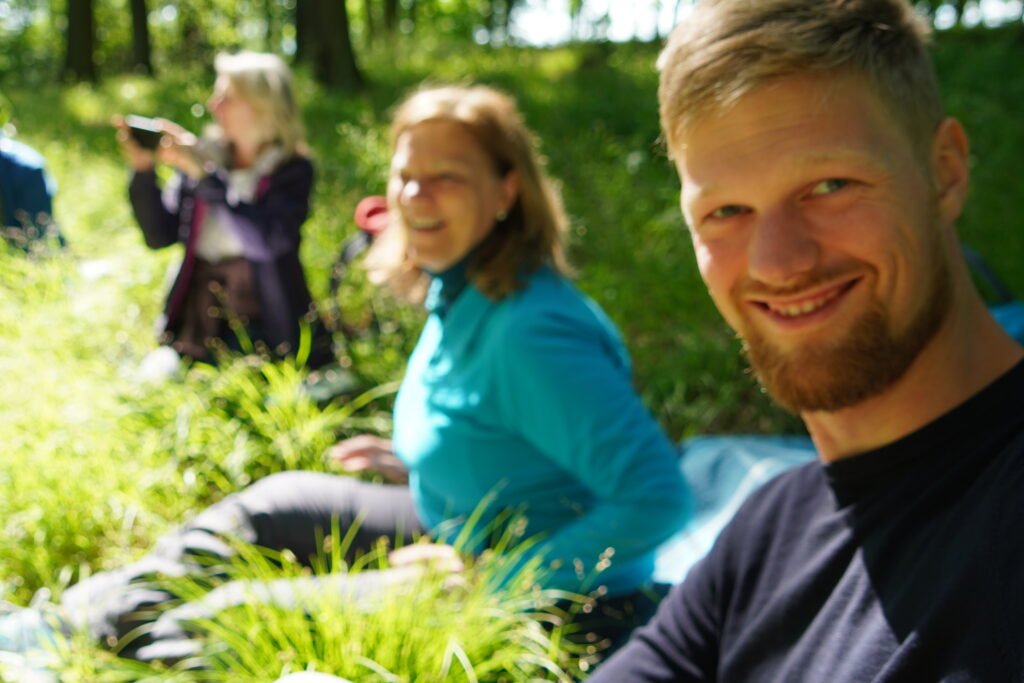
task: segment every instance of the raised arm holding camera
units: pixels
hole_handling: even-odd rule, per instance
[[[288,68],[277,55],[257,53],[218,56],[215,65],[218,78],[207,106],[217,125],[201,137],[168,120],[129,116],[116,120],[120,145],[133,173],[129,189],[133,210],[148,246],[157,250],[178,243],[185,244],[185,255],[165,307],[161,341],[185,357],[210,361],[212,347],[239,348],[237,331],[242,327],[254,342],[263,342],[278,356],[298,351],[301,321],[317,322],[298,253],[314,175]],[[177,169],[174,178],[161,188],[154,170],[159,161]],[[315,343],[308,362],[313,366],[329,360],[329,344]]]

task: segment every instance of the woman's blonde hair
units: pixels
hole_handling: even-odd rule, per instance
[[[295,95],[291,71],[280,57],[271,53],[242,52],[234,54],[221,53],[217,56],[214,64],[217,75],[227,78],[235,93],[255,108],[266,117],[267,126],[265,143],[274,144],[280,147],[285,157],[307,153],[304,127],[301,120],[301,114]]]
[[[499,220],[474,254],[467,270],[469,278],[482,293],[494,300],[503,298],[523,286],[522,276],[546,265],[565,275],[572,272],[565,256],[564,238],[567,228],[567,220],[560,196],[547,174],[534,137],[525,124],[512,97],[489,87],[444,86],[420,89],[405,99],[396,109],[390,131],[392,153],[399,138],[405,131],[428,121],[451,121],[464,125],[491,160],[500,177],[514,171],[518,176],[518,195],[504,219]],[[422,298],[428,276],[409,258],[405,231],[398,211],[390,206],[388,227],[377,239],[367,261],[372,281],[388,283],[398,293],[414,301]]]

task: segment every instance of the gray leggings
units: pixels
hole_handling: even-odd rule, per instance
[[[288,550],[301,562],[309,564],[321,553],[318,545],[336,524],[343,537],[358,523],[346,555],[346,562],[374,547],[382,536],[393,544],[410,542],[424,532],[415,514],[408,487],[372,484],[344,476],[295,471],[272,475],[214,505],[183,526],[159,540],[153,551],[130,565],[91,576],[64,592],[61,605],[74,626],[86,629],[125,656],[141,659],[177,660],[194,653],[195,645],[180,626],[182,617],[190,614],[186,606],[162,615],[156,610],[175,597],[152,582],[153,578],[218,574],[215,565],[234,556],[233,546],[225,539],[234,539],[278,551]],[[363,591],[399,577],[381,572],[367,572],[350,577],[339,577],[339,583],[356,582],[362,586],[345,585],[344,591]],[[218,589],[223,603],[236,599],[242,592]],[[279,587],[264,586],[268,599],[281,598]]]

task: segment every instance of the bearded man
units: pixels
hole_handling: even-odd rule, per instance
[[[681,203],[703,278],[721,314],[743,339],[753,370],[777,402],[801,415],[820,455],[817,461],[783,474],[748,499],[706,557],[664,601],[655,619],[590,679],[594,683],[676,681],[892,682],[1024,681],[1024,351],[994,321],[972,283],[954,227],[968,191],[968,142],[961,124],[944,114],[927,46],[928,29],[905,0],[703,0],[671,37],[660,61],[660,121],[682,184]]]

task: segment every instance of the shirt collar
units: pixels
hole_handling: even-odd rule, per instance
[[[452,305],[469,283],[468,266],[475,250],[473,250],[455,264],[440,273],[428,273],[432,278],[424,304],[428,312],[438,315],[443,318]]]

